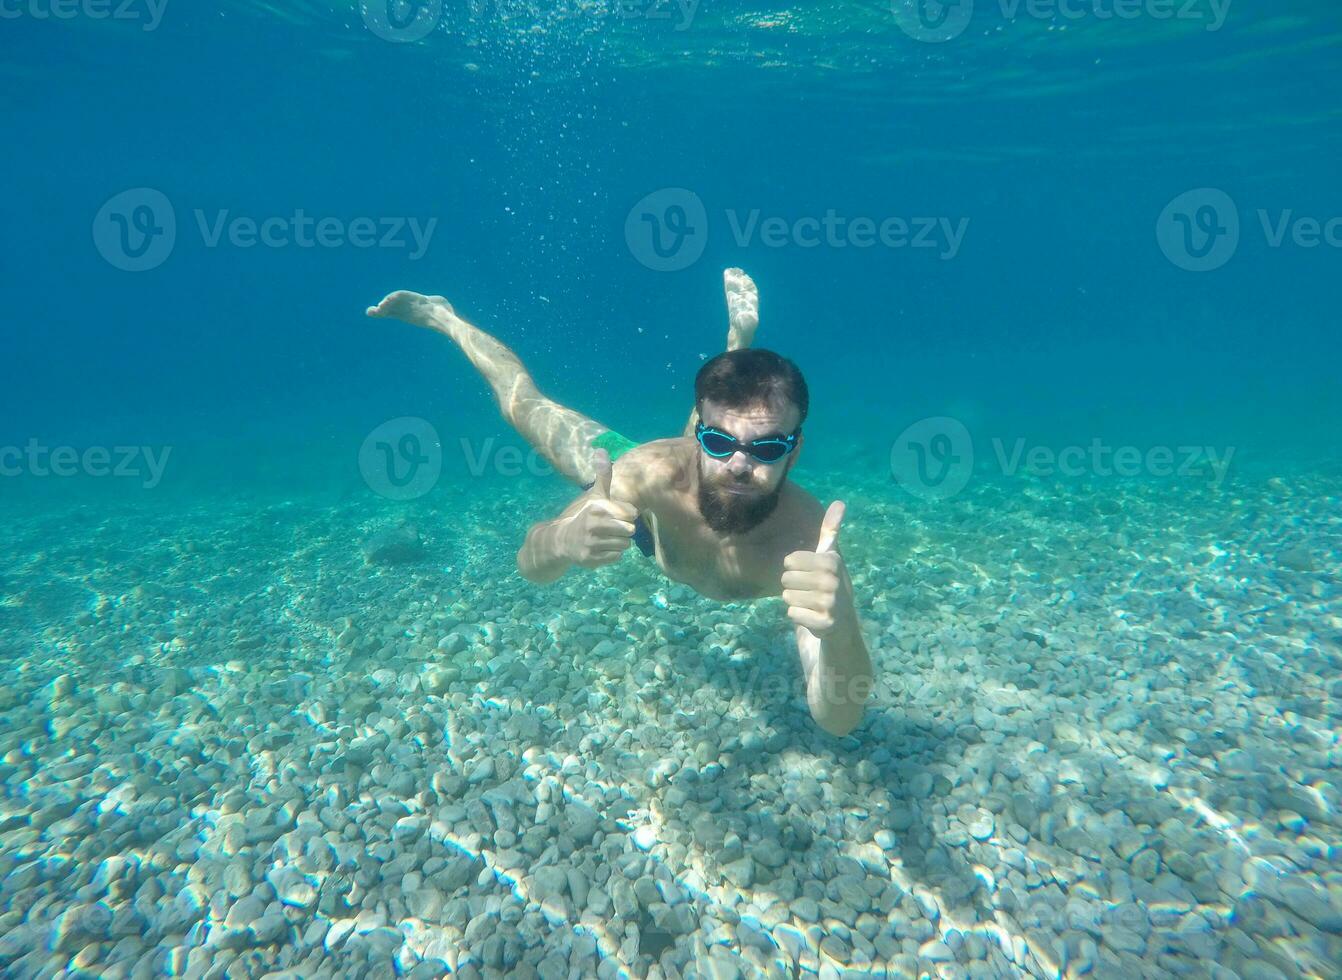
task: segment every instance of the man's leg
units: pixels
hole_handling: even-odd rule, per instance
[[[440,332],[454,341],[491,386],[503,417],[565,477],[579,484],[586,484],[596,479],[590,440],[608,431],[608,427],[559,404],[541,394],[523,364],[512,351],[493,337],[459,317],[444,297],[423,295],[408,291],[397,291],[387,296],[375,307],[368,307],[367,315],[379,318],[392,318]]]
[[[724,271],[724,289],[729,317],[729,326],[726,350],[730,351],[750,347],[759,322],[758,310],[759,306],[758,290],[752,279],[740,268],[729,268]],[[697,409],[692,409],[683,435],[692,437],[698,420]]]

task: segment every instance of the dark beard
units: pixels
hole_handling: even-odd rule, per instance
[[[751,495],[734,495],[713,485],[705,478],[701,467],[698,485],[698,506],[701,514],[710,528],[718,533],[739,534],[755,528],[773,512],[778,504],[786,475],[770,493],[761,496]]]

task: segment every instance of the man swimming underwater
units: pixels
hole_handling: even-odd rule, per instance
[[[730,322],[727,350],[704,363],[695,380],[695,407],[683,435],[636,444],[595,421],[543,396],[516,355],[499,341],[463,320],[443,297],[398,290],[367,311],[369,316],[399,319],[452,338],[491,385],[505,419],[562,474],[585,489],[557,518],[532,525],[516,558],[520,574],[541,585],[559,579],[572,565],[592,569],[618,561],[633,540],[671,578],[713,599],[733,600],[782,595],[795,628],[810,712],[820,728],[842,736],[858,725],[872,681],[872,664],[861,634],[850,577],[835,542],[845,505],[837,500],[825,511],[815,497],[786,479],[803,446],[801,427],[810,405],[807,386],[795,363],[773,352],[750,347],[758,322],[758,291],[744,271],[730,268],[723,274]]]

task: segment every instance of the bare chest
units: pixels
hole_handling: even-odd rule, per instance
[[[775,536],[763,536],[758,540],[740,544],[725,544],[722,538],[700,521],[665,512],[652,515],[658,565],[669,578],[690,586],[702,595],[722,601],[756,598],[780,594],[783,559],[792,548]]]

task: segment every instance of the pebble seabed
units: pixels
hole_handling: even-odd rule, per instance
[[[641,555],[537,589],[514,572],[520,513],[543,516],[560,502],[554,483],[521,483],[463,497],[444,490],[414,504],[287,500],[67,503],[11,511],[0,535],[0,972],[5,976],[524,976],[557,977],[1038,976],[1274,978],[1342,976],[1342,874],[1339,869],[1340,479],[1304,476],[1225,485],[982,483],[938,506],[849,482],[843,540],[879,682],[862,725],[846,738],[826,736],[808,717],[781,600],[714,604],[662,579]],[[421,555],[402,539],[390,564],[360,545],[406,519],[425,529]]]

